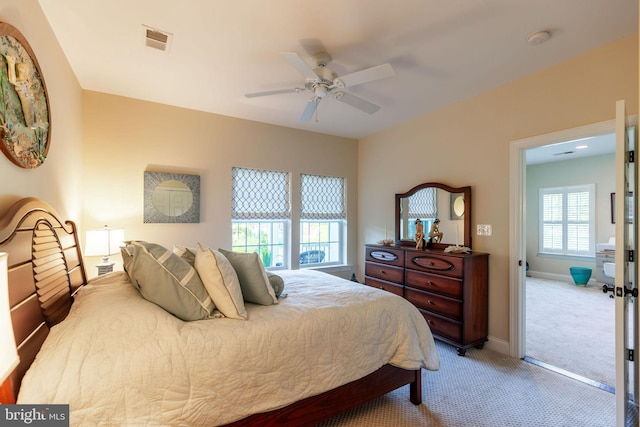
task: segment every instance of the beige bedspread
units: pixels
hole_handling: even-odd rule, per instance
[[[36,360],[24,378],[18,403],[70,403],[71,425],[167,425],[214,426],[280,407],[363,377],[387,363],[406,369],[438,369],[439,360],[430,330],[415,307],[398,296],[316,271],[297,270],[277,272],[284,278],[286,298],[271,307],[247,304],[248,320],[214,319],[190,322],[181,321],[141,297],[124,272],[116,272],[94,279],[80,291],[67,319],[53,328]]]

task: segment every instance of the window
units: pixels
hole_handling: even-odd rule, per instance
[[[232,167],[232,250],[237,252],[258,253],[261,257],[265,267],[286,267],[288,250],[287,236],[290,218],[290,178],[288,173],[271,171]]]
[[[433,187],[428,188],[424,188],[416,192],[406,199],[406,206],[401,206],[402,210],[406,209],[407,227],[408,232],[407,236],[415,236],[415,223],[416,219],[420,219],[423,225],[424,230],[430,230],[434,220],[437,216],[437,188]]]
[[[594,225],[595,216],[594,212],[595,184],[587,185],[550,188],[540,188],[540,204],[539,251],[542,253],[558,255],[594,257],[595,253],[595,232]]]
[[[302,174],[301,182],[300,262],[301,266],[316,264],[334,264],[343,263],[344,254],[344,236],[346,224],[345,180],[341,177],[310,175]]]

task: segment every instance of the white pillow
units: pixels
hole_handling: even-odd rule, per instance
[[[198,249],[195,256],[195,268],[199,275],[206,289],[218,310],[225,316],[229,318],[247,320],[247,313],[244,304],[243,297],[239,281],[236,273],[233,267],[226,257],[219,252],[202,246],[198,243]]]

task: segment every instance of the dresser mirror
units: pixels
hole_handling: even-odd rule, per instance
[[[471,187],[453,187],[440,183],[429,182],[417,185],[405,193],[395,194],[395,210],[396,244],[403,246],[415,246],[416,219],[420,219],[429,248],[445,248],[452,245],[471,247]],[[435,222],[437,226],[437,230],[443,234],[440,242],[429,242],[429,234]]]

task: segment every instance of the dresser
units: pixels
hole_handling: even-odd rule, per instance
[[[409,247],[373,245],[365,245],[365,284],[394,293],[405,298],[417,307],[427,322],[435,338],[456,347],[459,355],[464,356],[470,347],[482,348],[488,337],[488,254],[476,252],[469,254],[459,254],[447,253],[440,249],[417,250]]]

